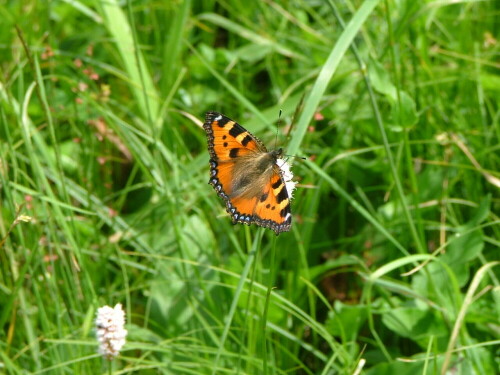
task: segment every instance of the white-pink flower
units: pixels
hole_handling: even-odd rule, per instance
[[[288,193],[290,200],[293,196],[293,192],[297,183],[291,179],[293,179],[293,173],[291,172],[290,165],[286,160],[280,158],[276,160],[276,162],[281,171],[281,175],[285,183],[285,186]]]
[[[103,355],[106,359],[111,360],[115,358],[119,353],[126,341],[127,330],[124,329],[125,319],[125,315],[121,304],[116,304],[114,308],[107,305],[98,309],[95,322],[97,331],[96,334],[99,345],[99,353]]]

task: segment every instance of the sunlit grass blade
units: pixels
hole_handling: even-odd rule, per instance
[[[311,90],[304,103],[304,108],[297,122],[295,131],[292,135],[288,148],[288,152],[293,155],[298,154],[299,149],[309,124],[314,115],[337,68],[350,45],[362,26],[379,2],[378,0],[365,0],[361,6],[356,12],[336,42],[317,77]]]
[[[107,0],[100,3],[103,14],[104,23],[112,37],[119,52],[124,66],[127,72],[131,91],[137,100],[139,109],[143,117],[151,121],[150,125],[155,124],[158,113],[159,105],[158,95],[153,82],[148,66],[138,45],[133,37],[133,28],[130,24],[128,19],[116,0]]]

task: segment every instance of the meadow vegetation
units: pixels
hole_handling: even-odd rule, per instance
[[[0,4],[0,373],[13,374],[334,374],[500,374],[500,218],[500,4],[492,0],[263,0],[93,0],[5,1]],[[208,110],[221,112],[240,123],[271,148],[282,147],[290,157],[298,184],[292,203],[292,230],[277,237],[270,229],[232,224],[220,199],[209,184],[207,140],[201,124]],[[94,321],[98,307],[122,303],[126,313],[127,343],[117,358],[110,362],[98,355]]]

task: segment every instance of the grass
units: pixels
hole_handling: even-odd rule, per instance
[[[492,374],[500,372],[498,357],[500,304],[499,284],[500,210],[500,99],[499,52],[500,9],[495,1],[272,1],[102,1],[0,2],[0,125],[0,374],[119,373],[170,374]],[[277,115],[283,110],[276,146],[308,160],[292,159],[298,187],[292,202],[293,229],[277,237],[267,229],[231,224],[222,203],[208,183],[209,169],[203,118],[207,110],[218,110],[242,124],[271,148],[275,146]],[[108,363],[97,354],[94,320],[98,306],[124,304],[127,319],[128,341],[118,358]]]

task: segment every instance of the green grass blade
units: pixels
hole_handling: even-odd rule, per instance
[[[304,104],[304,108],[297,122],[295,131],[292,135],[290,143],[288,147],[287,152],[293,155],[297,154],[309,124],[314,115],[337,68],[353,40],[367,19],[379,2],[379,0],[365,0],[361,6],[356,12],[353,17],[344,30],[330,53],[321,70]]]
[[[130,89],[137,101],[140,112],[144,118],[149,119],[151,114],[153,123],[156,123],[156,116],[158,115],[159,103],[159,98],[146,62],[133,37],[133,29],[117,0],[107,0],[100,3],[103,15],[104,23],[112,37],[120,53],[122,63],[128,74]]]

